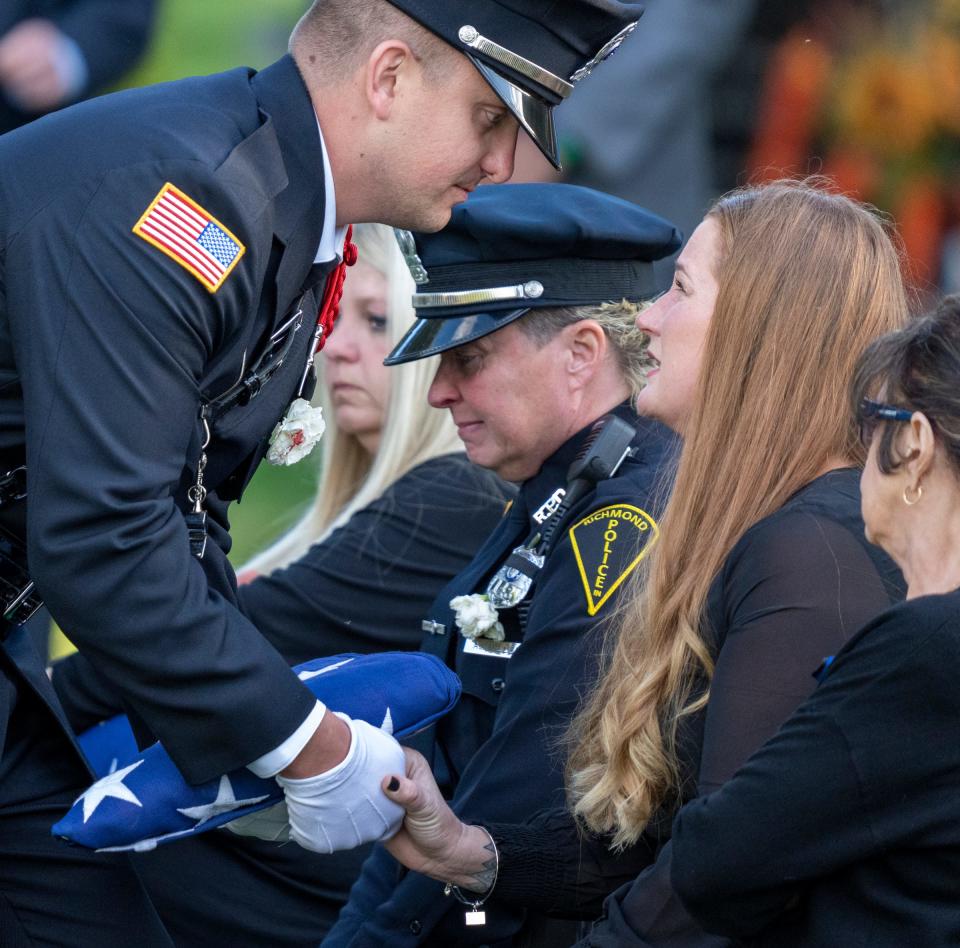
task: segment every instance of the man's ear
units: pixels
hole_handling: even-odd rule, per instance
[[[581,387],[591,380],[603,363],[607,353],[608,343],[606,336],[599,324],[591,319],[578,321],[565,327],[562,331],[567,354],[567,369],[571,379],[576,381]]]
[[[389,117],[396,102],[400,80],[411,68],[415,61],[410,47],[402,40],[393,39],[381,42],[370,54],[365,69],[365,92],[375,117],[383,121]]]

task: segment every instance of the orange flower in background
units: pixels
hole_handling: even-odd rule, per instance
[[[793,30],[782,42],[773,55],[751,154],[748,159],[749,167],[759,170],[759,178],[775,178],[789,170],[802,171],[818,122],[829,80],[832,61],[830,52],[820,40],[802,28]]]
[[[882,155],[901,155],[921,149],[936,131],[939,115],[939,105],[932,78],[917,48],[900,51],[889,48],[870,48],[853,58],[841,70],[836,80],[835,118],[838,138],[842,137],[845,143],[871,149]]]
[[[960,42],[956,36],[937,29],[930,29],[923,39],[923,43],[930,81],[933,88],[937,107],[937,118],[944,128],[951,133],[960,135]]]
[[[861,201],[868,201],[875,195],[882,180],[882,168],[875,156],[867,149],[838,145],[825,155],[823,163],[822,173],[831,179],[840,191]]]
[[[900,194],[898,204],[893,210],[897,226],[907,254],[906,278],[914,287],[924,287],[934,284],[938,274],[941,236],[943,231],[945,205],[938,181],[931,175],[919,175],[907,181]]]
[[[752,180],[762,180],[781,171],[804,173],[821,169],[842,191],[891,213],[907,252],[906,275],[917,288],[934,286],[940,274],[945,234],[953,228],[958,235],[951,246],[960,246],[960,0],[906,0],[882,5],[854,0],[823,0],[823,7],[815,7],[810,22],[793,29],[772,56],[761,103],[748,173]],[[960,274],[960,251],[952,268]]]

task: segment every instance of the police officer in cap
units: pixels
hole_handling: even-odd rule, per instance
[[[519,820],[563,799],[562,763],[555,743],[594,674],[600,627],[616,606],[618,592],[658,539],[657,500],[665,496],[674,437],[661,425],[638,417],[631,406],[647,368],[646,338],[634,325],[640,302],[655,294],[652,262],[677,250],[681,236],[671,224],[628,202],[576,186],[531,184],[482,188],[454,210],[449,225],[438,234],[400,235],[416,280],[418,321],[385,361],[394,364],[443,353],[429,396],[432,405],[451,412],[470,459],[521,485],[518,497],[471,564],[441,592],[425,620],[422,648],[441,657],[461,676],[464,694],[457,708],[437,725],[428,756],[455,809],[466,822]],[[386,851],[377,846],[324,946],[510,943],[557,945],[574,941],[571,924],[520,913],[492,902],[467,912],[441,884],[416,873],[402,874]]]
[[[21,622],[42,596],[56,620],[123,697],[145,736],[159,736],[188,780],[200,783],[244,764],[284,783],[294,839],[318,851],[390,835],[401,817],[377,785],[401,754],[397,743],[377,730],[327,714],[237,607],[225,513],[268,448],[267,437],[293,400],[311,394],[313,353],[333,324],[341,265],[353,259],[344,228],[352,220],[377,220],[430,231],[444,226],[452,206],[482,181],[508,178],[518,126],[555,156],[550,111],[639,17],[639,4],[606,0],[531,4],[514,0],[317,0],[297,25],[286,57],[259,73],[245,69],[107,96],[59,112],[0,137],[0,424],[4,641],[0,657],[0,928],[11,940],[92,944],[163,944],[167,938],[125,860],[71,850],[49,837],[49,827],[90,779]],[[290,418],[272,453],[282,463],[292,440],[307,436]]]

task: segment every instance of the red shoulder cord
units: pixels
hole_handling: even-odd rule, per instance
[[[355,264],[358,258],[358,251],[356,245],[352,243],[352,225],[349,225],[346,232],[342,260],[328,276],[318,314],[317,326],[322,330],[319,336],[315,352],[319,352],[323,347],[328,336],[333,331],[334,325],[339,314],[339,305],[342,295],[346,274],[346,268]]]

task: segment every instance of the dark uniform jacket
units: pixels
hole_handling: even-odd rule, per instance
[[[695,917],[707,927],[751,946],[883,948],[953,946],[960,943],[960,912],[956,886],[960,873],[960,744],[955,737],[960,708],[957,670],[960,665],[960,593],[926,596],[898,605],[865,626],[837,655],[815,693],[722,789],[685,807],[674,825],[673,883]]]
[[[535,522],[530,518],[565,483],[566,473],[589,428],[576,435],[547,460],[538,474],[523,484],[515,504],[467,568],[437,598],[428,616],[433,630],[425,635],[423,648],[445,658],[463,679],[461,704],[438,726],[433,769],[454,794],[453,806],[466,822],[497,819],[520,820],[549,803],[562,801],[562,757],[554,747],[594,671],[599,637],[591,633],[612,609],[618,587],[657,538],[655,512],[665,490],[665,467],[674,443],[667,430],[620,407],[617,413],[639,426],[635,457],[628,459],[614,478],[601,482],[574,507],[561,538],[550,553],[527,603],[500,613],[508,641],[521,643],[511,658],[476,653],[458,632],[449,602],[456,595],[485,591],[489,580],[512,550],[525,540]],[[486,926],[465,929],[463,907],[443,894],[443,884],[411,872],[398,881],[397,864],[379,848],[367,863],[326,945],[389,945],[494,943],[512,937],[525,925],[531,929],[549,922],[488,902]],[[545,944],[556,943],[557,933],[540,929],[537,934]]]
[[[421,621],[436,594],[470,559],[499,521],[514,490],[490,472],[471,464],[463,453],[431,458],[404,474],[381,495],[288,567],[240,587],[240,602],[249,618],[292,664],[327,654],[418,648],[421,638]],[[289,946],[316,945],[331,926],[371,847],[326,856],[293,845],[282,846],[228,833],[209,833],[135,856],[139,876],[177,944],[208,943],[216,932],[216,944]],[[110,688],[79,653],[55,664],[53,682],[71,723],[80,730],[118,711]]]
[[[40,18],[48,20],[79,46],[89,74],[82,95],[87,96],[116,81],[136,63],[147,43],[154,14],[155,0],[5,0],[0,6],[0,38],[25,19]],[[0,93],[0,132],[12,129],[36,117],[24,112]]]
[[[464,567],[497,523],[515,490],[492,473],[470,463],[463,453],[431,458],[407,472],[364,508],[288,566],[239,587],[238,596],[242,611],[292,665],[332,653],[419,648],[421,638],[420,621],[437,591]],[[77,652],[53,666],[52,681],[73,728],[79,732],[123,710],[113,690]]]
[[[238,497],[265,448],[265,439],[298,389],[312,343],[317,303],[329,265],[313,266],[324,218],[323,160],[315,114],[293,60],[288,57],[257,75],[246,69],[117,94],[56,113],[0,138],[0,434],[0,453],[9,465],[25,458],[28,470],[27,531],[31,572],[54,617],[166,746],[188,780],[199,783],[243,765],[280,745],[308,716],[315,699],[238,608],[233,572],[227,561],[226,502]],[[168,182],[213,221],[215,235],[230,234],[245,250],[215,293],[180,263],[132,231]],[[206,455],[210,542],[201,561],[191,554],[184,517],[206,434],[200,417],[201,403],[230,389],[298,308],[304,323],[292,336],[282,368],[248,400],[214,421]],[[20,655],[21,672],[54,704],[42,667]]]

